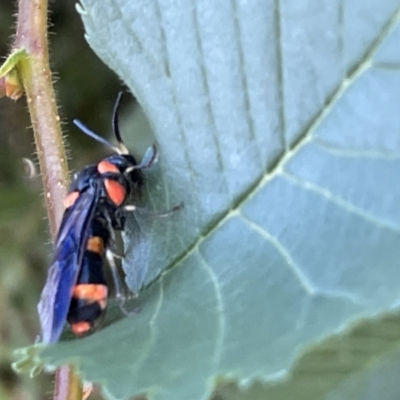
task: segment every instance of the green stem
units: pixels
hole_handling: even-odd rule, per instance
[[[17,30],[13,50],[24,49],[27,56],[18,63],[18,71],[25,90],[32,124],[43,184],[51,235],[54,241],[64,210],[63,203],[68,183],[68,172],[67,161],[60,124],[60,118],[58,114],[49,63],[47,33],[48,4],[46,0],[19,0],[18,6]],[[54,395],[54,400],[76,400],[82,398],[82,391],[80,383],[71,366],[61,366],[57,372],[56,377]]]
[[[27,56],[19,62],[18,69],[25,91],[32,124],[43,184],[51,234],[54,239],[63,214],[63,201],[68,183],[68,170],[60,123],[52,82],[52,77],[49,65],[47,37],[47,0],[19,0],[17,27],[14,49],[24,49]]]

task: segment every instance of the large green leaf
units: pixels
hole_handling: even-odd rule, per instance
[[[75,362],[85,378],[101,383],[111,398],[125,398],[142,392],[156,399],[203,399],[211,395],[218,377],[236,381],[240,386],[260,381],[261,398],[297,398],[301,385],[303,398],[353,398],[354,389],[368,381],[377,394],[387,385],[381,368],[371,369],[371,359],[400,370],[400,355],[390,351],[399,345],[399,337],[385,337],[387,325],[379,322],[387,312],[397,310],[400,298],[400,127],[400,4],[399,0],[337,1],[169,1],[81,0],[81,11],[88,41],[97,54],[117,73],[137,97],[149,119],[161,152],[158,165],[149,174],[144,200],[149,208],[166,209],[182,201],[185,208],[166,219],[155,219],[151,225],[132,219],[127,233],[127,281],[134,290],[145,284],[139,298],[140,313],[112,324],[90,337],[54,346],[45,352],[50,363]],[[352,343],[347,354],[356,360],[332,370],[327,368],[332,362],[324,346],[336,349],[342,342]],[[350,331],[360,323],[377,327],[375,336],[388,343],[384,346],[375,345]],[[323,372],[299,380],[298,368]],[[282,387],[282,391],[268,390],[269,386]]]

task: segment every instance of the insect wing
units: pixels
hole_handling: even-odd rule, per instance
[[[46,282],[38,306],[38,310],[41,328],[41,338],[43,343],[53,343],[59,340],[66,318],[71,300],[71,291],[76,281],[81,264],[87,238],[89,233],[90,223],[94,213],[98,199],[98,191],[95,187],[91,187],[88,191],[81,193],[73,205],[68,211],[66,218],[65,217],[58,235],[55,247],[55,255],[52,263],[49,268]]]

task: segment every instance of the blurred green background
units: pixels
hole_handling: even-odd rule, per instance
[[[27,158],[37,164],[28,114],[24,97],[15,103],[6,98],[1,98],[0,106],[0,277],[0,399],[38,399],[51,398],[52,377],[43,375],[32,380],[25,376],[17,376],[9,366],[14,359],[13,350],[33,343],[38,333],[38,322],[36,307],[45,278],[51,251],[51,247],[43,200],[40,176],[31,177],[22,159]],[[76,130],[71,123],[73,118],[79,118],[92,129],[102,135],[109,133],[111,112],[116,95],[122,86],[117,76],[102,63],[88,46],[83,36],[83,27],[79,16],[75,10],[75,2],[54,1],[50,3],[50,54],[56,92],[69,154],[69,165],[71,170],[76,170],[104,155],[104,148]],[[0,2],[0,54],[4,59],[9,52],[15,27],[16,1],[4,0]],[[124,98],[123,107],[127,111],[132,109],[133,98]]]

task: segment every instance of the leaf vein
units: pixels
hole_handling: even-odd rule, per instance
[[[146,343],[146,347],[141,347],[141,351],[136,355],[134,366],[136,371],[139,371],[149,356],[155,342],[158,336],[158,331],[156,325],[156,320],[160,312],[160,311],[164,296],[163,282],[162,279],[158,283],[160,288],[159,292],[159,296],[154,312],[153,316],[149,319],[150,335],[149,339]]]
[[[174,89],[174,85],[170,85],[172,98],[175,105],[176,112],[176,116],[178,121],[179,133],[180,140],[183,146],[184,157],[188,166],[188,172],[191,189],[193,205],[195,204],[195,207],[192,208],[194,216],[197,222],[193,225],[198,227],[199,219],[199,200],[198,191],[195,183],[194,172],[193,174],[194,169],[189,155],[188,146],[183,125],[181,110],[178,103],[176,94],[176,90]],[[167,76],[170,76],[169,65],[169,58],[167,42],[160,6],[158,1],[156,1],[157,7],[157,12],[160,20],[161,34],[163,45],[164,54],[165,60],[166,71],[169,71]],[[167,206],[170,207],[171,205],[168,197],[167,196],[166,201]],[[164,173],[163,175],[163,180],[164,182],[163,187],[166,189]],[[162,167],[160,171],[165,171]],[[166,225],[169,227],[169,224]]]
[[[154,4],[155,4],[155,7],[156,13],[159,19],[160,32],[161,36],[161,43],[164,56],[164,57],[161,58],[164,60],[164,66],[165,74],[166,76],[170,76],[169,65],[169,60],[167,48],[166,43],[166,37],[161,12],[159,1],[156,0]],[[157,26],[157,23],[153,25]]]
[[[344,48],[344,43],[343,39],[344,31],[343,33],[344,28],[343,24],[344,16],[344,9],[343,0],[339,0],[338,3],[338,10],[337,14],[338,18],[337,22],[338,28],[338,52],[340,56],[340,58],[343,58]]]
[[[347,301],[348,301],[354,305],[360,306],[364,306],[368,303],[365,300],[354,294],[348,291],[340,290],[327,290],[323,289],[325,290],[317,290],[314,295],[315,297],[319,295],[322,295],[328,298],[332,298],[343,299]]]
[[[381,70],[392,71],[396,71],[400,72],[400,63],[392,63],[378,62],[374,62],[372,65],[373,68]]]
[[[206,68],[204,64],[204,54],[199,25],[198,15],[197,8],[197,4],[196,0],[193,1],[194,19],[194,29],[195,33],[196,43],[199,49],[201,62],[199,64],[200,71],[201,71],[203,86],[205,92],[205,96],[209,99],[206,103],[205,107],[210,119],[211,125],[213,127],[212,132],[212,137],[216,150],[216,159],[218,163],[219,168],[223,173],[224,178],[223,181],[223,185],[225,192],[230,199],[231,197],[229,192],[228,185],[226,175],[226,168],[225,168],[221,151],[221,145],[220,145],[216,131],[215,117],[212,108],[210,100],[212,98],[208,81],[207,77]]]
[[[299,178],[286,172],[282,172],[282,176],[291,182],[301,187],[306,190],[310,191],[323,197],[331,203],[336,205],[350,213],[356,215],[361,218],[370,223],[379,227],[393,232],[400,235],[400,229],[397,227],[390,224],[367,213],[363,210],[358,207],[334,194],[329,190],[322,187],[318,185]]]
[[[262,159],[260,151],[260,145],[258,139],[258,137],[255,133],[255,126],[253,118],[251,111],[252,110],[249,95],[249,90],[247,77],[245,65],[246,65],[246,61],[243,48],[242,35],[239,22],[238,13],[235,0],[231,0],[232,7],[234,11],[234,16],[233,20],[234,26],[235,37],[238,44],[238,50],[239,64],[241,72],[241,82],[243,89],[242,91],[245,110],[248,110],[248,113],[245,113],[245,117],[249,134],[249,141],[253,140],[257,145],[255,146],[258,157],[259,164],[261,169],[263,169]]]
[[[261,236],[264,240],[273,245],[276,249],[282,256],[288,266],[293,272],[296,277],[307,294],[313,295],[317,290],[314,285],[310,282],[308,278],[303,272],[296,264],[287,250],[279,241],[278,239],[273,236],[267,231],[244,215],[240,213],[238,214],[245,223],[254,231]]]
[[[281,13],[280,0],[276,0],[274,10],[275,10],[276,32],[276,39],[275,41],[276,45],[277,71],[277,85],[280,89],[278,92],[278,118],[282,142],[283,142],[283,148],[288,149],[288,142],[286,137],[285,110],[285,95],[284,86],[285,84],[283,71],[284,67],[284,64],[282,48],[283,48],[281,26]]]
[[[215,367],[215,370],[217,370],[219,366],[221,358],[223,345],[226,331],[225,310],[223,298],[217,276],[212,268],[206,261],[201,253],[199,248],[198,254],[201,261],[201,265],[208,274],[212,283],[214,290],[217,302],[218,316],[218,330],[216,343],[215,347],[216,349],[215,354],[213,358],[213,363]]]
[[[134,43],[137,48],[137,52],[143,55],[147,60],[149,64],[153,66],[154,69],[158,69],[160,64],[152,57],[150,53],[145,51],[140,40],[139,40],[132,27],[131,21],[126,21],[124,14],[121,11],[121,7],[118,0],[112,0],[113,9],[118,10],[118,16],[121,23],[128,34],[130,39]],[[120,56],[116,55],[110,54],[112,60],[118,60]],[[110,49],[111,47],[105,44],[104,49]],[[115,71],[118,71],[117,67]]]
[[[392,160],[396,160],[400,159],[400,152],[386,153],[382,151],[365,150],[351,149],[343,149],[337,146],[332,145],[318,138],[313,138],[313,143],[325,151],[331,154],[339,157],[352,158],[364,158],[371,159]]]

